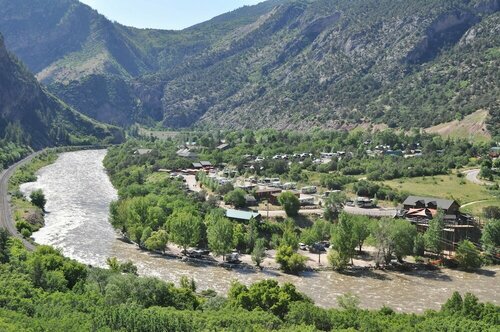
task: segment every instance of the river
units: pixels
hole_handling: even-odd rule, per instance
[[[415,273],[369,272],[357,275],[348,275],[331,272],[307,273],[300,277],[286,275],[275,271],[266,271],[262,272],[238,270],[227,270],[220,267],[195,265],[141,251],[136,246],[120,241],[108,220],[109,203],[117,198],[117,193],[109,180],[102,163],[106,150],[89,150],[61,154],[56,162],[40,170],[36,182],[22,185],[21,191],[26,194],[36,189],[42,189],[47,197],[45,227],[32,235],[37,243],[51,245],[62,250],[63,254],[86,264],[102,267],[106,267],[106,257],[116,257],[122,261],[131,260],[137,267],[140,275],[154,276],[167,281],[178,282],[183,275],[194,279],[200,290],[210,288],[224,295],[233,280],[238,280],[246,284],[269,278],[275,278],[281,282],[291,282],[322,307],[336,307],[336,296],[350,291],[360,297],[362,307],[374,309],[386,305],[400,311],[420,313],[427,309],[438,309],[451,295],[456,290],[462,293],[472,292],[482,300],[500,304],[500,285],[499,278],[500,268],[496,267],[481,271],[481,273],[467,273],[453,270],[429,271]]]

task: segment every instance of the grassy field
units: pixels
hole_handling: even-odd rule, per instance
[[[455,175],[444,175],[440,176],[411,178],[406,178],[382,182],[385,184],[400,191],[405,191],[414,195],[453,199],[457,200],[460,204],[464,204],[476,201],[486,200],[490,200],[494,201],[498,200],[484,187],[467,181],[463,178],[460,178]]]
[[[490,200],[482,202],[478,202],[467,206],[461,209],[462,211],[463,212],[471,214],[477,216],[481,216],[484,208],[488,206],[495,206],[500,207],[500,199],[493,199],[495,200]]]

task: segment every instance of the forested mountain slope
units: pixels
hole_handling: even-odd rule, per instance
[[[6,49],[1,34],[0,37],[0,144],[14,143],[39,148],[47,146],[73,144],[92,144],[105,139],[109,142],[119,139],[120,131],[116,128],[100,124],[75,111],[47,92],[39,84],[32,74],[12,55]]]
[[[122,124],[138,121],[149,123],[160,121],[167,127],[181,127],[195,125],[240,128],[248,127],[307,128],[314,126],[342,128],[381,123],[394,128],[427,127],[452,120],[482,109],[490,113],[490,131],[498,135],[500,63],[500,0],[276,0],[240,9],[183,31],[169,31],[129,28],[110,21],[76,0],[32,1],[24,0],[16,1],[0,0],[0,30],[6,34],[7,43],[37,74],[38,78],[50,84],[49,89],[82,112],[100,120]]]

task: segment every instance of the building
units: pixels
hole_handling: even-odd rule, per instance
[[[223,143],[216,147],[217,150],[223,151],[227,150],[230,146],[230,145],[226,143]]]
[[[438,210],[442,210],[444,214],[443,218],[445,225],[442,236],[446,250],[450,250],[454,251],[457,243],[463,240],[468,239],[478,243],[480,236],[480,232],[473,218],[463,214],[459,211],[460,206],[457,202],[453,200],[414,196],[409,196],[403,203],[403,213],[404,217],[417,227],[418,232],[425,232],[429,226],[429,221],[437,215]]]
[[[496,158],[500,157],[500,147],[493,147],[490,149],[489,156],[492,158]]]
[[[152,149],[147,149],[141,148],[143,149],[137,149],[134,153],[134,154],[139,155],[146,155],[151,153],[152,151]]]
[[[200,163],[204,169],[212,169],[213,167],[212,163],[209,161],[200,161]]]
[[[257,199],[252,195],[247,194],[246,196],[245,194],[246,205],[249,206],[257,206],[258,204]]]
[[[192,167],[197,170],[199,170],[203,168],[202,164],[200,163],[194,162],[196,163],[192,163]]]
[[[276,188],[261,188],[256,191],[255,194],[256,199],[260,201],[265,200],[266,200],[270,201],[273,194],[280,194],[282,191],[282,189]]]
[[[239,222],[248,222],[252,219],[259,221],[262,219],[261,214],[256,212],[237,210],[232,209],[228,209],[227,211],[226,209],[226,217],[231,220]]]
[[[198,156],[197,154],[191,151],[187,148],[182,148],[176,152],[177,155],[181,157],[193,159],[197,158]]]
[[[304,195],[306,196],[300,196],[299,201],[301,206],[310,206],[315,204],[315,201],[313,196]]]
[[[373,200],[369,198],[365,197],[357,197],[354,202],[354,203],[357,207],[364,208],[370,208],[374,207]]]
[[[442,209],[445,215],[445,219],[450,218],[452,215],[455,220],[459,216],[460,212],[459,211],[460,205],[456,201],[452,200],[435,198],[427,197],[413,196],[409,196],[403,203],[403,208],[408,211],[406,215],[418,214],[422,216],[434,216],[437,212],[438,209]]]
[[[315,186],[307,186],[309,187],[304,187],[301,189],[301,193],[306,194],[313,194],[317,193],[317,187]]]

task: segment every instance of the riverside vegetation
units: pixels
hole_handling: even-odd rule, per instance
[[[377,311],[360,310],[357,306],[357,298],[349,294],[339,297],[338,302],[341,309],[324,309],[317,307],[291,284],[278,285],[276,281],[266,280],[247,287],[235,282],[224,297],[209,290],[196,293],[196,285],[184,278],[178,286],[152,278],[138,277],[133,273],[123,273],[116,269],[106,270],[88,267],[64,257],[58,251],[46,246],[38,246],[34,252],[27,251],[18,239],[10,238],[4,230],[0,230],[0,330],[5,331],[135,331],[233,331],[237,330],[254,331],[320,331],[343,330],[382,331],[399,330],[418,331],[425,330],[442,331],[461,329],[472,331],[495,331],[500,322],[500,307],[487,303],[479,303],[475,295],[455,293],[438,311],[428,311],[422,315],[396,313],[386,306]]]

